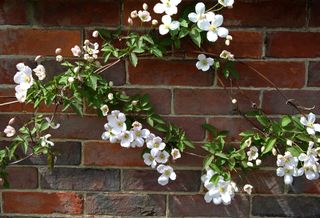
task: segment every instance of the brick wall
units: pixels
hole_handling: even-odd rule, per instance
[[[1,192],[1,212],[4,217],[64,217],[68,214],[77,217],[100,215],[137,217],[146,216],[171,217],[281,217],[285,216],[308,217],[320,217],[320,181],[309,182],[302,178],[297,180],[288,190],[284,187],[282,179],[277,177],[274,170],[274,160],[267,161],[263,169],[234,178],[240,184],[250,183],[255,187],[253,196],[238,194],[231,206],[216,206],[204,203],[200,181],[201,159],[186,155],[176,163],[177,180],[164,188],[157,184],[157,173],[145,167],[140,157],[141,149],[123,149],[117,144],[110,144],[99,141],[103,125],[105,121],[94,116],[88,110],[85,117],[81,118],[71,113],[60,114],[59,118],[63,125],[55,134],[57,147],[61,154],[57,161],[57,166],[52,172],[47,169],[45,157],[35,157],[9,169],[11,188]],[[320,97],[320,0],[237,0],[234,9],[225,11],[225,21],[232,31],[234,39],[230,49],[237,57],[258,69],[282,89],[284,93],[308,107],[317,106],[316,111],[319,115]],[[54,49],[60,47],[65,51],[64,55],[72,55],[68,51],[73,45],[78,44],[96,27],[114,27],[119,24],[123,24],[131,10],[141,7],[143,1],[137,0],[0,0],[0,96],[12,95],[12,78],[16,71],[15,64],[21,61],[32,64],[33,57],[39,54],[52,56],[44,63],[51,75],[62,72],[60,67],[54,62]],[[157,111],[167,119],[183,127],[190,138],[200,146],[208,137],[199,125],[207,121],[222,129],[230,130],[232,137],[236,140],[237,132],[251,126],[239,116],[235,115],[231,103],[214,77],[195,69],[192,57],[183,59],[173,56],[171,61],[167,62],[160,60],[142,60],[137,68],[133,68],[123,61],[110,71],[104,73],[104,77],[126,90],[127,94],[142,93],[149,93]],[[294,112],[270,86],[249,69],[238,65],[241,76],[239,84],[255,103],[272,116]],[[12,105],[0,108],[0,129],[3,129],[12,114],[30,113],[32,106]],[[250,104],[243,98],[241,105],[245,108],[249,108]],[[223,45],[219,44],[207,50],[221,49]],[[49,112],[44,107],[42,112]],[[0,101],[8,100],[0,97]],[[201,148],[195,151],[201,153]]]

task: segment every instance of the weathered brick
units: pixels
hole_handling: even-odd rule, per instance
[[[320,211],[318,206],[320,202],[320,198],[316,197],[298,196],[300,197],[294,196],[254,196],[252,204],[252,215],[256,216],[271,217],[319,217]]]
[[[222,115],[227,114],[231,114],[234,109],[234,105],[232,104],[231,100],[225,90],[219,89],[176,89],[174,92],[174,109],[177,114],[213,114],[220,114]],[[240,109],[245,111],[250,109],[251,105],[248,101],[246,97],[242,96],[241,93],[235,93],[233,96],[238,100]],[[259,106],[259,91],[243,91],[247,96]]]
[[[8,213],[44,214],[58,213],[65,214],[81,214],[83,210],[83,201],[82,196],[75,193],[62,192],[56,193],[52,193],[42,192],[44,193],[36,192],[3,192],[2,196],[3,200],[3,212]]]
[[[186,132],[186,134],[191,140],[196,141],[201,141],[203,140],[205,136],[205,132],[204,131],[201,127],[202,124],[205,123],[205,119],[203,118],[197,117],[199,118],[193,117],[165,117],[164,119],[181,128]]]
[[[263,111],[267,113],[268,114],[294,114],[298,113],[296,109],[295,109],[291,106],[286,104],[286,100],[276,91],[265,91],[263,94],[263,100],[262,107]],[[289,99],[294,99],[297,104],[308,108],[313,108],[311,107],[315,106],[315,108],[319,108],[320,104],[320,100],[318,97],[320,93],[319,91],[309,90],[283,90],[282,93],[286,95]]]
[[[56,159],[55,164],[56,165],[79,165],[81,162],[81,143],[79,142],[55,142],[55,146],[54,146],[53,150],[59,154]],[[22,165],[47,165],[47,157],[43,155],[39,155],[41,156],[33,156],[30,158],[26,160],[21,162]]]
[[[27,1],[23,0],[1,0],[0,3],[0,24],[11,25],[28,24],[27,11]]]
[[[63,49],[62,55],[66,55],[71,56],[72,54],[70,50],[74,45],[80,43],[80,30],[56,30],[52,29],[48,30],[40,29],[7,29],[5,30],[0,30],[0,37],[3,43],[0,44],[0,54],[3,55],[55,55],[55,49],[59,47]],[[63,40],[60,39],[63,38]]]
[[[115,191],[119,190],[120,184],[120,171],[115,169],[105,169],[107,170],[99,169],[93,169],[87,168],[83,169],[77,168],[59,168],[57,167],[51,170],[47,168],[39,168],[40,180],[40,184],[41,188],[46,189],[71,190],[84,190]]]
[[[302,193],[315,194],[319,194],[320,192],[320,181],[318,180],[313,180],[311,181],[305,178],[307,177],[304,176],[300,176],[302,177],[298,177],[294,178],[292,186],[290,186],[289,193],[302,194]]]
[[[231,205],[226,206],[222,205],[215,205],[212,203],[206,203],[203,198],[203,195],[174,195],[169,197],[169,212],[171,217],[178,217],[193,216],[197,217],[201,216],[210,217],[249,217],[249,198],[246,196],[236,196]]]
[[[309,64],[308,75],[308,86],[320,86],[320,62],[312,62]]]
[[[266,55],[271,57],[292,58],[301,58],[306,57],[310,58],[315,57],[320,57],[320,33],[316,32],[274,32],[268,34],[268,43],[266,53]]]
[[[96,142],[86,142],[84,145],[84,164],[90,166],[145,166],[141,156],[143,149],[141,148],[125,148],[121,147],[119,143]]]
[[[254,126],[245,119],[241,117],[214,117],[216,118],[211,118],[209,121],[210,124],[214,126],[220,131],[227,130],[229,133],[228,138],[231,140],[239,140],[240,138],[239,134],[243,131],[250,129],[252,129]]]
[[[312,0],[314,1],[311,1],[311,14],[309,24],[309,26],[314,27],[319,27],[320,25],[320,2],[316,0]]]
[[[192,167],[196,167],[201,168],[203,165],[203,156],[207,155],[209,153],[200,147],[203,145],[200,143],[195,143],[195,149],[190,148],[186,148],[183,153],[181,157],[172,163],[174,167],[175,166]],[[199,156],[194,156],[197,155]]]
[[[166,201],[165,196],[161,195],[152,195],[130,194],[104,194],[101,193],[97,194],[87,194],[86,207],[88,214],[100,215],[125,216],[135,217],[150,216],[158,216],[165,215],[166,205]]]
[[[123,170],[123,182],[122,186],[124,190],[133,191],[161,191],[159,192],[167,191],[171,191],[194,192],[198,192],[200,189],[201,181],[200,179],[201,175],[201,171],[194,171],[186,170],[176,171],[177,177],[175,181],[171,181],[168,185],[162,186],[158,184],[157,179],[159,177],[159,173],[154,170]],[[185,182],[187,181],[193,181],[191,182]]]
[[[171,90],[167,89],[154,88],[148,89],[141,89],[143,88],[135,89],[131,89],[127,88],[129,89],[124,89],[127,95],[131,96],[136,95],[141,95],[148,94],[150,97],[150,101],[154,108],[157,113],[162,114],[170,114],[171,110]]]
[[[114,26],[120,24],[120,1],[114,0],[93,0],[89,1],[83,0],[70,0],[66,1],[60,0],[49,0],[47,1],[36,1],[34,5],[34,10],[36,11],[35,16],[36,21],[41,25],[50,26],[91,26],[89,25]]]
[[[242,0],[238,1],[235,1],[234,8],[227,10],[222,11],[225,17],[225,25],[232,26],[241,26],[270,27],[300,27],[305,26],[306,20],[306,0],[283,0],[279,1],[275,0],[259,1],[253,1]]]
[[[137,67],[129,66],[128,70],[129,74],[129,79],[131,84],[154,85],[178,85],[185,86],[189,85],[196,86],[210,86],[213,82],[213,78],[212,73],[204,72],[198,70],[195,65],[195,61],[184,61],[178,60],[174,61],[154,60],[140,60]]]
[[[237,85],[245,87],[274,87],[270,83],[256,72],[256,70],[272,82],[278,87],[289,88],[302,88],[305,84],[305,66],[303,62],[293,62],[257,61],[249,61],[251,62],[239,63],[236,64],[236,68],[240,76],[240,80],[233,80],[233,86]],[[225,85],[230,86],[230,82],[224,82]],[[222,84],[217,84],[220,86]]]
[[[112,81],[116,86],[120,85],[124,85],[126,82],[126,72],[125,63],[123,60],[112,67],[108,69],[101,72],[100,74],[104,79],[108,81]]]
[[[8,169],[8,179],[10,184],[10,188],[17,189],[34,189],[38,187],[38,172],[36,168],[28,167],[11,167],[9,168]]]

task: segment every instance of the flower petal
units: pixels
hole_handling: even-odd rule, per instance
[[[316,119],[316,118],[315,114],[311,113],[309,113],[308,116],[308,120],[310,123],[314,123]]]
[[[229,33],[228,29],[227,29],[223,27],[219,27],[218,29],[217,27],[217,32],[220,37],[225,38]]]
[[[165,25],[161,24],[159,27],[159,33],[162,35],[166,35],[169,31],[169,30]]]
[[[158,3],[154,6],[154,8],[153,9],[155,13],[161,14],[164,13],[165,9],[164,4]]]
[[[221,26],[223,22],[223,16],[221,15],[215,15],[214,19],[213,24],[214,25],[217,27]]]
[[[197,14],[201,14],[205,13],[205,4],[201,2],[200,2],[196,4],[195,9],[195,10]]]
[[[207,37],[208,41],[213,42],[217,41],[218,37],[218,36],[215,32],[211,31],[208,31],[207,33]]]
[[[158,179],[158,183],[163,186],[168,184],[169,180],[169,178],[163,175],[161,175]]]
[[[198,21],[198,17],[196,13],[193,12],[188,14],[188,18],[191,22],[196,23]]]

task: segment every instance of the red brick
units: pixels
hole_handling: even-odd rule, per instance
[[[225,130],[229,132],[229,136],[230,140],[234,141],[235,140],[239,140],[240,138],[239,133],[241,133],[243,131],[250,129],[252,129],[254,126],[251,124],[245,119],[241,117],[214,117],[216,118],[211,118],[209,121],[210,124],[216,127],[219,131],[223,131]]]
[[[186,136],[190,138],[191,140],[196,141],[201,141],[203,140],[205,136],[205,132],[204,131],[201,127],[202,124],[205,123],[205,119],[204,118],[184,117],[165,117],[165,119],[178,127],[182,128],[186,133]]]
[[[313,180],[311,181],[307,179],[306,178],[304,174],[303,176],[294,178],[294,181],[292,186],[290,186],[290,193],[300,194],[304,193],[313,194],[319,194],[320,192],[320,181],[318,180]]]
[[[7,29],[5,30],[0,30],[0,37],[2,40],[0,47],[0,54],[3,55],[54,55],[55,49],[59,47],[63,49],[62,55],[70,55],[72,54],[70,50],[74,45],[80,43],[80,31],[76,30],[60,30],[26,29]]]
[[[217,114],[221,115],[233,113],[234,107],[230,99],[224,90],[220,89],[176,89],[174,93],[174,106],[176,114],[200,114],[202,115],[207,114],[211,115],[213,114]],[[251,106],[250,102],[243,96],[239,93],[235,93],[234,97],[238,100],[239,104],[239,108],[243,111],[249,110]],[[243,91],[247,96],[259,106],[259,91]]]
[[[200,143],[195,143],[195,149],[189,148],[185,149],[185,150],[182,154],[181,158],[179,159],[178,159],[172,163],[173,166],[182,167],[194,167],[201,168],[203,165],[203,159],[205,159],[201,156],[204,156],[208,154],[205,150],[201,148],[202,144]],[[194,156],[197,155],[199,156]]]
[[[1,0],[0,3],[0,24],[4,24],[8,25],[9,24],[11,25],[28,24],[27,11],[27,1],[23,0]]]
[[[308,75],[308,86],[320,86],[320,62],[312,62],[309,64]]]
[[[129,149],[121,147],[119,143],[96,142],[86,142],[84,145],[84,165],[93,166],[145,166],[141,156],[143,149],[141,148],[129,148]]]
[[[233,80],[233,85],[237,84],[244,87],[274,87],[264,79],[256,72],[252,69],[250,67],[254,68],[256,70],[273,82],[277,87],[282,88],[302,88],[305,84],[305,66],[303,62],[286,62],[264,61],[259,61],[255,62],[245,62],[245,64],[239,63],[236,64],[236,68],[240,76],[240,80]],[[225,82],[229,86],[231,85]]]
[[[170,114],[171,110],[171,90],[167,89],[151,88],[153,89],[141,89],[143,88],[135,89],[128,88],[123,90],[130,96],[137,95],[141,95],[148,94],[150,97],[150,102],[154,109],[156,113],[163,114]]]
[[[225,25],[232,26],[244,26],[267,27],[301,27],[305,25],[306,21],[306,0],[283,0],[279,1],[277,0],[255,1],[239,0],[241,1],[235,1],[234,7],[231,9],[225,9],[223,13],[225,17]]]
[[[8,175],[9,173],[8,179],[10,184],[10,188],[19,189],[34,189],[38,187],[38,172],[36,168],[28,167],[11,167],[9,168],[8,169]]]
[[[314,32],[276,32],[268,34],[268,43],[266,52],[267,56],[273,57],[294,58],[294,57],[299,58],[306,57],[310,58],[315,57],[320,57],[320,33]]]
[[[175,171],[177,175],[176,181],[171,181],[168,185],[164,186],[159,185],[157,181],[159,174],[156,170],[123,170],[123,182],[122,186],[124,190],[129,191],[161,191],[159,192],[169,191],[197,192],[200,190],[201,183],[200,179],[201,175],[200,171],[183,170],[179,170]],[[193,181],[191,182],[186,182],[187,181]]]
[[[263,111],[267,113],[268,114],[297,114],[298,112],[291,106],[286,104],[286,100],[276,91],[265,91],[263,94],[263,100],[262,107]],[[317,110],[320,106],[320,98],[318,97],[320,93],[320,91],[304,90],[284,90],[286,91],[281,91],[290,99],[294,99],[297,104],[305,107],[310,108],[315,107]]]
[[[311,14],[309,24],[309,26],[314,27],[319,27],[320,25],[320,1],[314,0],[313,0],[311,4]]]
[[[110,25],[114,26],[120,24],[120,1],[116,0],[93,0],[89,1],[83,0],[70,0],[66,1],[62,0],[48,0],[46,1],[38,1],[35,3],[34,10],[36,11],[35,16],[36,21],[41,25],[56,26],[88,26],[93,25],[110,26]]]
[[[198,70],[195,65],[196,61],[180,61],[148,60],[140,60],[137,67],[134,67],[130,65],[128,69],[129,73],[129,79],[131,84],[156,85],[180,85],[185,86],[189,85],[196,86],[208,86],[212,85],[213,79],[212,72],[203,72]]]
[[[81,196],[75,193],[60,192],[58,193],[50,193],[28,192],[4,192],[2,196],[3,198],[3,212],[7,213],[11,213],[48,214],[54,213],[71,214],[78,214],[82,213],[83,209],[83,201]]]
[[[211,203],[206,203],[203,198],[203,195],[173,195],[169,197],[169,212],[171,217],[180,217],[193,216],[198,217],[202,216],[209,217],[231,217],[244,218],[249,217],[249,198],[246,196],[241,196],[237,195],[233,201],[231,205],[226,206],[222,204],[218,205]]]

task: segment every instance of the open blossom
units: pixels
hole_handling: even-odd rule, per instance
[[[131,130],[132,136],[133,134],[133,140],[131,144],[131,147],[141,147],[143,146],[145,141],[144,139],[146,139],[150,133],[151,132],[147,129],[142,129],[142,124],[136,121],[133,124],[133,128]]]
[[[320,165],[318,162],[319,158],[318,157],[318,152],[314,147],[314,142],[309,142],[309,146],[306,154],[304,153],[300,154],[298,158],[303,164],[302,170],[303,170],[305,175],[308,180],[314,180],[319,178],[319,175]]]
[[[117,134],[116,136],[112,131],[113,129],[107,122],[104,126],[104,128],[106,131],[102,134],[101,138],[104,140],[108,140],[112,143],[116,143],[118,140]]]
[[[210,21],[210,22],[207,27],[204,27],[204,29],[208,30],[207,35],[207,37],[208,41],[213,42],[217,41],[218,37],[225,38],[226,38],[229,33],[228,29],[221,27],[221,26],[223,22],[223,16],[221,15],[214,15],[214,16]]]
[[[142,22],[147,22],[151,21],[152,18],[151,17],[149,12],[145,10],[141,11],[143,10],[139,10],[138,15],[138,16]]]
[[[225,59],[230,61],[234,61],[234,56],[231,52],[224,50],[223,50],[220,55],[220,58]]]
[[[213,64],[214,64],[214,59],[209,57],[207,58],[204,54],[200,54],[199,56],[198,54],[198,62],[196,64],[197,69],[200,70],[204,71],[208,71]]]
[[[212,12],[206,12],[205,5],[204,3],[200,2],[196,4],[195,8],[195,12],[193,12],[189,13],[188,17],[191,22],[196,23],[197,23],[197,26],[202,30],[208,30],[208,28],[210,24],[210,20],[214,19],[214,15],[216,15]]]
[[[320,124],[315,123],[316,118],[315,114],[311,113],[310,112],[308,116],[307,117],[307,118],[303,116],[300,118],[300,122],[305,126],[306,126],[306,131],[307,129],[308,134],[313,135],[315,135],[316,132],[320,132]]]
[[[97,43],[92,43],[88,40],[85,40],[84,47],[83,45],[84,55],[84,59],[90,62],[91,62],[98,58],[99,48],[99,44]]]
[[[167,185],[170,179],[173,180],[177,179],[176,178],[176,173],[174,172],[172,167],[170,166],[162,165],[162,164],[157,167],[157,171],[162,174],[158,179],[158,183],[161,185]]]
[[[6,134],[6,137],[11,137],[15,135],[16,133],[16,132],[15,128],[10,125],[6,126],[6,127],[3,132]]]
[[[125,124],[126,119],[125,115],[119,111],[115,110],[116,111],[112,111],[111,115],[109,115],[107,116],[108,122],[110,127],[112,127],[112,133],[116,135],[120,134],[121,132],[126,131],[127,127],[126,126],[126,122]]]
[[[285,184],[289,185],[292,184],[293,180],[293,176],[295,177],[300,176],[303,174],[303,170],[297,168],[297,166],[299,161],[297,157],[293,157],[291,153],[289,152],[285,152],[285,155],[278,155],[277,158],[277,165],[278,167],[276,171],[277,175],[281,177],[284,177],[284,180]]]
[[[151,154],[154,156],[156,156],[158,152],[164,149],[166,145],[165,144],[160,137],[155,137],[151,140],[147,141],[147,146],[150,150],[151,148]]]
[[[181,0],[161,0],[161,3],[157,3],[154,7],[154,12],[159,14],[166,13],[168,15],[170,15],[177,14],[178,10],[177,6],[180,4]]]
[[[171,155],[174,161],[175,160],[181,158],[181,154],[179,150],[175,148],[173,150],[172,148]]]
[[[161,35],[165,35],[171,30],[175,30],[179,28],[180,24],[178,21],[172,21],[172,18],[168,15],[164,15],[162,18],[162,23],[164,23],[159,26],[159,32]]]
[[[256,146],[252,146],[247,153],[248,159],[249,161],[256,160],[258,158],[259,152],[257,147]]]
[[[14,77],[14,82],[18,84],[15,88],[16,93],[15,95],[18,101],[22,103],[23,102],[25,102],[27,94],[28,89],[32,86],[33,82],[32,72],[31,68],[27,66],[23,63],[20,63],[16,65],[16,67],[18,70]]]
[[[17,85],[15,88],[15,92],[16,90],[15,96],[20,103],[26,102],[25,101],[27,96],[27,92],[29,88],[29,85],[25,83],[21,83],[23,84]]]
[[[107,116],[109,111],[109,109],[108,105],[103,105],[100,107],[101,113],[102,111],[103,116]]]
[[[71,50],[73,54],[73,56],[80,57],[81,55],[81,48],[77,45],[76,45],[72,48],[71,49]]]
[[[133,143],[133,138],[134,140],[132,133],[129,131],[124,131],[120,133],[119,136],[120,144],[122,147],[129,148],[131,143],[132,141]]]
[[[58,62],[62,62],[63,60],[63,56],[61,55],[57,55],[56,58],[57,63]]]
[[[218,0],[218,3],[225,7],[232,8],[234,3],[234,0]]]
[[[144,153],[143,155],[144,163],[148,166],[152,166],[150,167],[155,168],[157,164],[157,163],[154,156],[153,156],[149,153]]]
[[[167,163],[170,155],[169,154],[167,151],[159,151],[156,156],[156,162],[161,163]]]
[[[40,138],[40,143],[42,147],[54,146],[54,143],[48,139],[51,137],[51,134],[46,134],[45,136],[41,137]]]
[[[36,76],[37,76],[40,81],[44,80],[46,76],[46,71],[44,66],[40,64],[38,64],[36,68],[32,70],[34,71]]]

